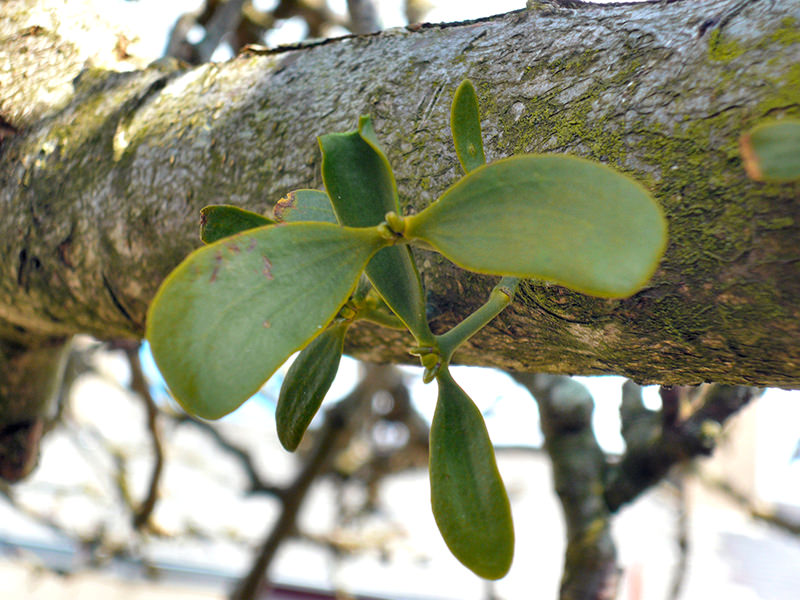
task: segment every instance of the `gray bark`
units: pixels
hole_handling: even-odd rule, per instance
[[[736,147],[741,133],[763,118],[800,114],[800,2],[726,0],[562,7],[552,2],[482,21],[391,30],[379,34],[349,37],[190,68],[168,62],[119,73],[112,40],[63,39],[75,28],[57,28],[58,14],[37,8],[31,0],[6,1],[0,16],[0,116],[20,131],[0,142],[0,327],[3,337],[20,341],[86,332],[102,338],[142,336],[148,303],[163,278],[198,242],[198,209],[209,203],[229,203],[264,211],[290,189],[321,186],[316,135],[354,128],[359,114],[370,113],[395,168],[403,206],[412,212],[430,203],[461,175],[448,132],[450,96],[459,82],[469,76],[478,87],[487,152],[491,160],[521,152],[568,152],[609,163],[636,177],[654,193],[670,220],[670,242],[666,256],[649,285],[630,299],[610,301],[586,297],[543,282],[525,282],[516,302],[457,356],[461,362],[528,371],[563,373],[619,373],[641,382],[692,383],[708,380],[737,384],[797,387],[800,377],[800,184],[768,185],[747,180]],[[435,254],[418,255],[435,328],[452,326],[482,302],[494,281],[456,269]],[[377,360],[407,361],[407,339],[379,328],[363,327],[349,342],[354,355]]]

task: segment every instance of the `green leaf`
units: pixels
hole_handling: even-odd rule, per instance
[[[382,223],[387,212],[400,212],[395,180],[387,159],[379,147],[369,117],[362,117],[359,122],[359,131],[324,135],[319,138],[322,155],[322,173],[324,184],[340,223],[354,227],[369,227]],[[424,298],[420,278],[409,249],[404,246],[394,246],[381,250],[368,264],[366,272],[374,287],[419,341],[430,341],[432,337],[426,318]]]
[[[200,237],[204,243],[209,244],[246,230],[273,224],[272,220],[262,215],[230,205],[210,205],[201,209],[201,228]]]
[[[602,164],[570,156],[550,154],[515,156],[475,169],[447,190],[438,201],[416,215],[406,219],[406,237],[421,239],[463,268],[484,273],[544,279],[590,294],[611,298],[628,296],[642,287],[653,274],[665,250],[667,235],[666,222],[659,207],[644,188],[633,180]]]
[[[788,182],[800,180],[800,121],[787,119],[758,125],[748,133],[742,136],[740,146],[743,161],[746,171],[751,178],[759,181],[776,182]]]
[[[454,95],[451,107],[451,129],[457,155],[462,166],[466,172],[472,171],[486,163],[482,140],[478,104],[475,90],[470,80],[466,79],[458,87]]]
[[[368,227],[382,223],[387,212],[401,212],[393,173],[386,157],[377,145],[369,116],[360,118],[358,131],[321,135],[319,141],[322,152],[322,173],[324,184],[340,223],[354,227]]]
[[[302,348],[324,329],[347,300],[370,256],[386,243],[376,229],[354,229],[321,223],[299,223],[258,228],[225,239],[193,252],[163,282],[148,312],[147,335],[156,363],[176,399],[187,412],[205,418],[218,418],[232,411],[253,394],[292,353]]]
[[[430,434],[430,456],[429,460],[432,508],[437,525],[447,545],[456,558],[479,576],[489,579],[498,579],[508,572],[513,558],[514,546],[514,532],[509,500],[497,467],[493,448],[481,414],[467,394],[455,383],[445,366],[437,376],[439,394]]]
[[[303,189],[291,192],[277,202],[273,210],[276,220],[280,222],[320,222],[337,223],[330,200],[325,192],[317,190]]]
[[[276,424],[280,442],[288,451],[294,451],[298,446],[305,432],[319,408],[337,373],[343,349],[345,335],[349,324],[345,321],[332,325],[301,351],[289,369],[281,387],[276,412]]]

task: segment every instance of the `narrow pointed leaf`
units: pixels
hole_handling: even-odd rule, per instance
[[[478,103],[474,87],[469,79],[462,82],[456,90],[451,107],[451,127],[456,153],[465,172],[471,171],[485,164],[486,160],[483,147],[481,132]]]
[[[757,126],[742,137],[740,144],[743,162],[748,174],[751,178],[759,181],[776,182],[787,182],[800,180],[800,121],[789,119],[762,124]]]
[[[323,180],[337,217],[342,224],[357,227],[374,226],[383,221],[388,211],[400,212],[395,179],[387,159],[376,144],[369,117],[362,117],[359,122],[359,131],[322,135],[319,139],[323,157],[322,170]],[[363,137],[361,131],[367,132]]]
[[[200,237],[204,243],[209,244],[246,230],[273,224],[272,220],[262,215],[230,205],[210,205],[201,209],[201,228]]]
[[[362,115],[359,119],[358,128],[358,132],[361,138],[371,146],[377,154],[381,156],[392,179],[393,193],[397,210],[399,210],[399,201],[397,197],[397,191],[393,173],[390,165],[383,149],[379,142],[370,116],[366,115]]]
[[[432,509],[438,527],[451,552],[466,566],[480,576],[489,579],[498,579],[508,572],[513,558],[514,546],[514,532],[509,500],[496,464],[494,452],[481,414],[470,398],[455,382],[446,367],[438,374],[439,395],[430,433],[430,474]]]
[[[301,351],[289,369],[282,384],[276,410],[276,423],[279,440],[286,450],[294,451],[298,446],[305,432],[319,408],[337,373],[343,350],[345,336],[349,323],[343,322],[331,326]]]
[[[276,220],[280,222],[319,222],[338,223],[330,201],[325,191],[302,189],[291,192],[277,202],[273,210]]]
[[[339,222],[351,227],[366,227],[381,224],[387,212],[400,213],[395,181],[388,161],[379,147],[369,118],[361,117],[358,131],[324,135],[319,138],[323,158],[322,165],[323,180]],[[382,250],[367,265],[366,273],[387,304],[401,319],[418,339],[426,341],[432,339],[425,312],[425,304],[419,275],[409,249],[404,246],[393,246]]]
[[[302,348],[324,329],[348,298],[370,256],[385,243],[375,230],[346,228],[322,223],[299,223],[265,227],[244,232],[195,251],[169,275],[160,288],[148,312],[147,335],[156,363],[176,399],[187,412],[206,418],[218,418],[232,411],[253,394],[292,353]]]
[[[653,274],[665,250],[667,235],[666,222],[659,207],[642,186],[626,176],[599,163],[566,155],[522,155],[495,162],[472,171],[445,192],[439,200],[418,214],[407,219],[406,237],[421,239],[463,268],[484,273],[544,279],[590,294],[611,298],[628,296],[642,287]]]

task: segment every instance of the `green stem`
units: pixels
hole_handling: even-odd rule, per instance
[[[369,321],[391,329],[406,330],[407,328],[403,321],[393,314],[386,311],[375,308],[366,307],[358,311],[357,318]]]
[[[511,302],[516,291],[520,280],[515,277],[503,277],[499,283],[494,287],[487,302],[446,333],[436,337],[443,364],[449,364],[451,358],[456,349],[491,321]]]
[[[369,293],[373,288],[369,280],[363,272],[356,287],[356,288],[351,297],[352,301],[357,305],[363,304]]]

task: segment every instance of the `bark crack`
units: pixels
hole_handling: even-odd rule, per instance
[[[114,305],[123,316],[129,321],[135,325],[138,325],[120,301],[105,273],[102,273],[102,278],[103,284],[109,295]]]

